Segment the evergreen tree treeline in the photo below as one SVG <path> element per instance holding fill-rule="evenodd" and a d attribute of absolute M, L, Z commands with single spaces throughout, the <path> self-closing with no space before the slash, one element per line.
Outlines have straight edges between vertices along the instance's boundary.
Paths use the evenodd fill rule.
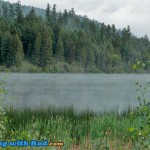
<path fill-rule="evenodd" d="M 140 38 L 135 37 L 131 32 L 130 26 L 121 30 L 116 29 L 115 25 L 110 26 L 103 23 L 99 23 L 93 20 L 88 19 L 87 16 L 82 17 L 75 14 L 73 7 L 69 12 L 65 8 L 64 12 L 57 12 L 57 7 L 55 4 L 51 7 L 48 3 L 45 12 L 45 19 L 35 13 L 35 9 L 32 7 L 30 11 L 27 15 L 24 15 L 21 5 L 19 0 L 18 3 L 7 5 L 4 1 L 0 8 L 0 65 L 9 68 L 13 66 L 19 67 L 24 59 L 28 60 L 31 63 L 36 66 L 43 68 L 48 67 L 54 63 L 63 62 L 70 64 L 75 64 L 85 69 L 86 72 L 131 72 L 133 71 L 131 66 L 139 60 L 144 61 L 150 60 L 150 42 L 147 36 Z"/>

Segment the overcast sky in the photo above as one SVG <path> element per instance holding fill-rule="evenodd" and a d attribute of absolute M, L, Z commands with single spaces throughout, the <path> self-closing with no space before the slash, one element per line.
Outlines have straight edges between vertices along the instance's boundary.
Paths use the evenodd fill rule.
<path fill-rule="evenodd" d="M 31 5 L 36 7 L 45 8 L 46 8 L 48 2 L 51 6 L 56 3 L 58 11 L 59 10 L 61 10 L 74 8 L 77 15 L 78 14 L 83 15 L 87 15 L 89 18 L 97 20 L 100 22 L 104 22 L 106 24 L 115 24 L 117 28 L 122 28 L 128 26 L 126 25 L 130 25 L 131 29 L 131 30 L 134 34 L 135 35 L 139 37 L 143 36 L 147 34 L 150 40 L 150 0 L 100 0 L 20 0 L 22 5 Z M 4 0 L 7 1 L 12 2 L 16 2 L 19 0 Z"/>

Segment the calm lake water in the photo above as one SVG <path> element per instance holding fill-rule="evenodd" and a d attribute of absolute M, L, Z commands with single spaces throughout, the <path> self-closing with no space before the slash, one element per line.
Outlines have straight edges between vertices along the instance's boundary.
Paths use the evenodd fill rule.
<path fill-rule="evenodd" d="M 51 105 L 58 107 L 67 107 L 72 106 L 76 109 L 84 109 L 88 108 L 94 111 L 107 111 L 115 109 L 119 111 L 126 109 L 130 106 L 137 106 L 137 97 L 138 95 L 136 91 L 136 87 L 135 83 L 138 81 L 145 83 L 150 81 L 150 75 L 146 74 L 139 74 L 141 75 L 133 74 L 18 74 L 20 73 L 15 74 L 11 74 L 7 75 L 1 72 L 0 78 L 6 76 L 8 94 L 6 98 L 7 100 L 7 105 L 10 106 L 10 105 L 16 108 L 23 108 L 28 107 L 37 108 L 41 106 L 43 107 L 47 107 Z"/>

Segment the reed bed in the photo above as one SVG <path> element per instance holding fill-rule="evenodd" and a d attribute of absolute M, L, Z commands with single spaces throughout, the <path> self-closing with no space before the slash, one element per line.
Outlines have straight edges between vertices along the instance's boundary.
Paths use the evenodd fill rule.
<path fill-rule="evenodd" d="M 79 150 L 110 150 L 126 150 L 133 149 L 134 145 L 132 143 L 129 133 L 127 130 L 130 126 L 137 128 L 141 123 L 141 118 L 139 117 L 133 120 L 128 117 L 129 111 L 124 112 L 120 114 L 113 112 L 103 112 L 95 113 L 91 111 L 87 110 L 81 111 L 76 111 L 73 107 L 63 108 L 57 108 L 52 106 L 46 109 L 40 108 L 36 110 L 30 109 L 15 110 L 11 108 L 6 110 L 7 117 L 8 119 L 4 136 L 4 139 L 9 141 L 12 140 L 22 140 L 20 139 L 27 140 L 47 140 L 51 142 L 64 142 L 65 145 L 62 147 L 54 147 L 40 148 L 42 149 Z M 23 149 L 33 149 L 27 147 Z"/>

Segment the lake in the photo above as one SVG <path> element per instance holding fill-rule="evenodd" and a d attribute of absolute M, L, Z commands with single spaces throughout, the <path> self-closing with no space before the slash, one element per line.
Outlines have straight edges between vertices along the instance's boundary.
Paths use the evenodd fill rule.
<path fill-rule="evenodd" d="M 7 100 L 7 105 L 10 106 L 10 105 L 16 108 L 22 108 L 31 107 L 36 109 L 39 107 L 47 107 L 51 105 L 58 107 L 67 107 L 71 106 L 78 110 L 79 109 L 84 109 L 88 108 L 94 111 L 107 111 L 114 110 L 121 111 L 126 109 L 130 106 L 135 107 L 137 104 L 137 97 L 138 95 L 136 91 L 136 86 L 135 84 L 138 80 L 142 83 L 146 83 L 150 81 L 150 75 L 146 74 L 31 74 L 11 73 L 8 75 L 4 73 L 0 73 L 0 78 L 6 76 L 6 83 L 7 81 L 6 89 L 8 90 L 8 94 L 6 98 Z"/>

